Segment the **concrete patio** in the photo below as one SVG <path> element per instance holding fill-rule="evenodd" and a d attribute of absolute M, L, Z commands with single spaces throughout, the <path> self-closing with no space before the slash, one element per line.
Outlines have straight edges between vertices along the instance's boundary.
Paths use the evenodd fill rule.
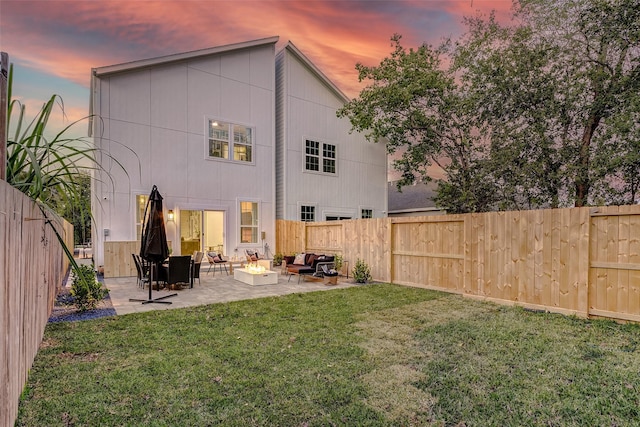
<path fill-rule="evenodd" d="M 200 282 L 196 279 L 193 289 L 186 287 L 180 290 L 152 290 L 152 298 L 157 298 L 175 293 L 178 295 L 165 299 L 172 304 L 151 303 L 147 304 L 132 301 L 128 299 L 147 299 L 149 295 L 148 286 L 143 289 L 137 285 L 136 277 L 104 278 L 104 284 L 109 290 L 112 304 L 118 315 L 156 310 L 162 310 L 265 297 L 315 291 L 338 289 L 357 286 L 354 280 L 350 278 L 340 277 L 337 285 L 325 285 L 323 280 L 312 280 L 302 277 L 298 284 L 298 276 L 291 277 L 278 273 L 278 284 L 251 286 L 234 279 L 232 274 L 220 273 L 219 271 L 207 273 L 208 265 L 203 264 L 200 275 Z"/>

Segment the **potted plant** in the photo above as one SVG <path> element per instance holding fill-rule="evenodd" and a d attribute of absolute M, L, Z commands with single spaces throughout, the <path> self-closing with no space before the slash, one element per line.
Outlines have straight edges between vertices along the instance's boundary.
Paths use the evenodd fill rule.
<path fill-rule="evenodd" d="M 281 253 L 276 253 L 273 258 L 273 265 L 276 266 L 280 266 L 284 257 L 285 256 Z"/>
<path fill-rule="evenodd" d="M 337 252 L 334 256 L 334 260 L 335 268 L 336 271 L 341 272 L 344 262 L 342 254 L 337 254 Z"/>

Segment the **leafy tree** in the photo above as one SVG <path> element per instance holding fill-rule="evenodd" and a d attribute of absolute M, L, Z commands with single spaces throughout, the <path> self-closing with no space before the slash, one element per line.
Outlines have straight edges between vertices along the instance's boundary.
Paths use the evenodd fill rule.
<path fill-rule="evenodd" d="M 605 130 L 596 140 L 597 148 L 599 155 L 595 160 L 597 170 L 609 171 L 605 179 L 600 180 L 601 185 L 596 187 L 594 193 L 595 200 L 608 201 L 619 205 L 636 203 L 640 198 L 640 95 L 636 94 L 632 108 L 611 118 Z"/>
<path fill-rule="evenodd" d="M 427 169 L 432 164 L 441 164 L 447 179 L 438 186 L 437 205 L 453 212 L 587 205 L 594 202 L 634 202 L 638 188 L 636 153 L 637 92 L 640 87 L 640 2 L 636 0 L 514 0 L 514 19 L 510 25 L 497 23 L 494 14 L 466 19 L 469 32 L 454 44 L 446 42 L 436 49 L 426 45 L 406 51 L 400 44 L 400 35 L 393 36 L 394 51 L 376 67 L 357 66 L 360 79 L 373 82 L 339 112 L 340 116 L 350 118 L 354 130 L 365 131 L 371 140 L 386 138 L 389 153 L 402 152 L 401 158 L 394 165 L 402 174 L 401 186 L 418 179 L 429 180 Z"/>
<path fill-rule="evenodd" d="M 518 24 L 510 27 L 498 25 L 492 15 L 487 21 L 479 18 L 468 20 L 469 34 L 459 45 L 456 62 L 471 90 L 477 95 L 492 130 L 492 145 L 501 152 L 509 146 L 515 165 L 532 166 L 524 175 L 541 196 L 542 205 L 558 206 L 563 200 L 573 200 L 576 206 L 588 205 L 591 188 L 604 185 L 613 171 L 599 168 L 605 165 L 595 160 L 602 155 L 595 140 L 618 114 L 623 114 L 631 106 L 631 95 L 639 88 L 640 4 L 637 0 L 565 0 L 561 1 L 539 0 L 522 0 L 513 4 Z M 526 192 L 521 192 L 521 199 L 528 199 Z M 526 179 L 517 183 L 526 186 Z M 518 147 L 518 141 L 527 141 Z"/>
<path fill-rule="evenodd" d="M 398 186 L 411 184 L 417 180 L 429 181 L 428 168 L 434 164 L 440 166 L 447 175 L 447 182 L 443 182 L 439 198 L 449 211 L 467 211 L 486 210 L 494 202 L 483 166 L 484 152 L 473 136 L 478 130 L 472 105 L 463 92 L 459 90 L 452 73 L 442 69 L 442 57 L 450 47 L 447 41 L 437 48 L 426 45 L 407 50 L 402 47 L 400 34 L 392 37 L 393 52 L 376 67 L 357 65 L 360 81 L 369 80 L 374 82 L 362 90 L 359 97 L 345 104 L 337 113 L 339 117 L 348 117 L 354 129 L 365 133 L 366 138 L 371 141 L 385 141 L 388 153 L 400 152 L 401 156 L 393 164 L 403 174 Z"/>
<path fill-rule="evenodd" d="M 76 177 L 77 193 L 71 198 L 55 198 L 52 204 L 53 209 L 61 216 L 71 223 L 74 228 L 74 242 L 77 244 L 83 244 L 91 240 L 91 224 L 92 220 L 91 207 L 91 175 L 82 172 Z"/>

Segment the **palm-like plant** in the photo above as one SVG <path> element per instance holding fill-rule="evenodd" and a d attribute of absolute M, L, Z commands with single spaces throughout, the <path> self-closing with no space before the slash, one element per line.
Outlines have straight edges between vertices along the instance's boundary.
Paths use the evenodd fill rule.
<path fill-rule="evenodd" d="M 67 247 L 54 222 L 57 217 L 54 213 L 55 206 L 62 202 L 67 205 L 87 206 L 79 202 L 83 194 L 82 182 L 86 181 L 86 174 L 92 170 L 98 170 L 111 179 L 109 174 L 96 160 L 97 150 L 89 140 L 78 137 L 67 137 L 70 130 L 89 117 L 72 122 L 50 138 L 47 133 L 50 118 L 55 107 L 59 105 L 64 115 L 64 105 L 60 95 L 52 95 L 32 121 L 27 123 L 25 106 L 17 100 L 12 99 L 13 65 L 10 65 L 8 80 L 8 98 L 7 177 L 7 182 L 28 196 L 37 203 L 47 222 L 52 228 L 66 255 L 77 279 L 85 277 L 73 257 L 72 251 Z M 126 172 L 122 164 L 106 153 L 107 157 Z"/>

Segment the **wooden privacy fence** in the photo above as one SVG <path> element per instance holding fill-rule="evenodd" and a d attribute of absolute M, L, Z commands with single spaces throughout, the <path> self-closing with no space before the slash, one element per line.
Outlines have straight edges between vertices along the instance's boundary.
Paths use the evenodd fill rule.
<path fill-rule="evenodd" d="M 19 399 L 39 346 L 59 288 L 68 269 L 68 261 L 50 225 L 45 223 L 44 217 L 34 202 L 23 194 L 0 179 L 0 338 L 0 413 L 0 425 L 5 426 L 13 425 L 17 415 Z M 69 223 L 61 221 L 52 221 L 60 234 L 64 236 L 69 248 L 73 249 L 73 228 Z"/>
<path fill-rule="evenodd" d="M 287 253 L 297 252 L 340 253 L 353 265 L 358 257 L 370 265 L 373 279 L 399 284 L 435 289 L 503 303 L 512 303 L 532 308 L 582 316 L 599 316 L 640 322 L 640 205 L 590 208 L 575 208 L 402 218 L 388 218 L 309 223 L 278 220 L 276 252 Z"/>

